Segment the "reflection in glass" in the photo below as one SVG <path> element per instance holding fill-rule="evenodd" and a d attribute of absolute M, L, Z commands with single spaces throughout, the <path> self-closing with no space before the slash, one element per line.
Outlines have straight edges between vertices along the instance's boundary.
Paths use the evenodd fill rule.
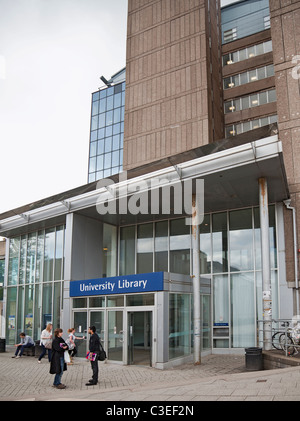
<path fill-rule="evenodd" d="M 228 275 L 215 275 L 213 278 L 213 289 L 214 293 L 213 300 L 213 320 L 214 326 L 229 326 L 229 302 L 228 279 Z"/>
<path fill-rule="evenodd" d="M 228 252 L 227 229 L 227 213 L 226 212 L 222 213 L 212 214 L 212 232 L 213 254 L 213 273 L 228 272 Z"/>
<path fill-rule="evenodd" d="M 205 215 L 203 222 L 200 226 L 200 273 L 203 274 L 210 273 L 211 271 L 211 245 L 210 222 L 210 215 Z"/>
<path fill-rule="evenodd" d="M 172 220 L 170 222 L 170 271 L 176 273 L 186 274 L 190 274 L 190 249 L 191 245 L 190 230 L 190 226 L 185 224 L 185 218 L 180 219 Z"/>
<path fill-rule="evenodd" d="M 191 350 L 191 294 L 174 294 L 170 293 L 169 296 L 169 359 L 175 358 L 189 354 Z"/>
<path fill-rule="evenodd" d="M 255 344 L 255 317 L 254 294 L 254 272 L 247 273 L 231 274 L 231 337 L 232 342 L 231 346 L 241 348 L 252 346 Z"/>
<path fill-rule="evenodd" d="M 8 285 L 17 285 L 18 281 L 19 263 L 20 240 L 19 238 L 11 238 L 9 244 L 9 266 L 8 281 Z"/>
<path fill-rule="evenodd" d="M 238 271 L 254 269 L 253 256 L 253 243 L 252 220 L 252 209 L 242 209 L 244 210 L 231 211 L 229 214 L 229 226 L 230 230 L 229 234 L 230 248 L 230 266 L 231 271 Z"/>
<path fill-rule="evenodd" d="M 44 261 L 44 272 L 43 281 L 45 282 L 49 281 L 48 282 L 53 280 L 54 253 L 55 247 L 55 228 L 51 228 L 47 230 L 46 231 L 45 236 L 45 240 Z"/>
<path fill-rule="evenodd" d="M 164 221 L 155 223 L 155 271 L 168 271 L 168 221 Z"/>
<path fill-rule="evenodd" d="M 117 227 L 107 224 L 103 224 L 103 243 L 102 276 L 105 277 L 116 276 L 117 272 Z"/>
<path fill-rule="evenodd" d="M 128 227 L 122 227 L 120 230 L 120 260 L 119 267 L 120 275 L 133 274 L 135 273 L 135 226 L 130 226 Z"/>
<path fill-rule="evenodd" d="M 148 224 L 138 225 L 137 230 L 137 273 L 144 273 L 153 272 L 153 223 Z"/>
<path fill-rule="evenodd" d="M 12 288 L 7 288 L 7 295 L 6 308 L 7 312 L 6 323 L 6 340 L 8 345 L 12 345 L 16 343 L 16 325 L 17 309 L 16 305 L 17 295 L 17 287 L 10 287 Z"/>

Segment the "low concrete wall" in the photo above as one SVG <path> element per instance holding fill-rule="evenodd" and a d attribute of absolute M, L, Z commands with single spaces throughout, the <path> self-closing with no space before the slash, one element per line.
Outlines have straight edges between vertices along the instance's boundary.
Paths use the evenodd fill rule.
<path fill-rule="evenodd" d="M 263 366 L 265 370 L 283 368 L 288 368 L 294 366 L 300 366 L 300 358 L 291 357 L 287 357 L 282 353 L 279 351 L 264 351 L 262 352 L 263 356 Z"/>

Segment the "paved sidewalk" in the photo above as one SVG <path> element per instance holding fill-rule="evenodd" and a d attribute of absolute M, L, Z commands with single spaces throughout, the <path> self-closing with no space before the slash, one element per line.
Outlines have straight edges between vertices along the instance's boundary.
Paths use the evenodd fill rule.
<path fill-rule="evenodd" d="M 64 373 L 62 381 L 68 387 L 63 390 L 58 390 L 52 387 L 54 376 L 49 374 L 49 364 L 47 359 L 43 359 L 42 363 L 38 365 L 36 357 L 23 357 L 19 359 L 11 359 L 12 352 L 0 353 L 0 401 L 47 401 L 74 401 L 78 400 L 99 401 L 178 401 L 239 401 L 260 400 L 265 401 L 300 400 L 300 367 L 253 372 L 245 372 L 245 355 L 210 355 L 202 358 L 202 364 L 198 366 L 190 364 L 167 370 L 159 370 L 148 367 L 136 366 L 126 366 L 109 363 L 99 363 L 100 373 L 98 385 L 90 387 L 85 386 L 86 381 L 91 378 L 91 371 L 90 364 L 84 360 L 77 358 L 74 365 L 68 366 L 68 370 Z"/>

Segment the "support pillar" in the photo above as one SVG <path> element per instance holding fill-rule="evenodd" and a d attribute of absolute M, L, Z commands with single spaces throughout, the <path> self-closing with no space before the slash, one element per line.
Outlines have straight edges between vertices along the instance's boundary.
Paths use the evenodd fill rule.
<path fill-rule="evenodd" d="M 262 285 L 263 307 L 263 346 L 264 350 L 272 350 L 272 306 L 271 283 L 270 258 L 269 229 L 268 195 L 267 186 L 267 180 L 264 178 L 259 178 L 259 192 L 260 214 L 261 240 L 262 273 Z"/>
<path fill-rule="evenodd" d="M 197 365 L 201 364 L 201 319 L 200 296 L 200 229 L 198 213 L 199 210 L 197 204 L 196 195 L 193 195 L 192 200 L 192 241 L 193 263 L 193 310 L 194 347 L 194 364 Z"/>

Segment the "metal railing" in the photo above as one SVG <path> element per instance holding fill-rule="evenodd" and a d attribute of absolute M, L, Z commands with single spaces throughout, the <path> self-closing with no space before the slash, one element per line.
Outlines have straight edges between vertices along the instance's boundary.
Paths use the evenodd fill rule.
<path fill-rule="evenodd" d="M 299 353 L 300 343 L 300 322 L 299 317 L 290 319 L 272 319 L 272 349 L 276 349 L 285 353 L 286 356 L 290 356 L 295 355 Z M 257 331 L 257 343 L 264 349 L 265 342 L 264 339 L 264 333 L 263 329 L 264 321 L 262 320 L 258 320 Z"/>

